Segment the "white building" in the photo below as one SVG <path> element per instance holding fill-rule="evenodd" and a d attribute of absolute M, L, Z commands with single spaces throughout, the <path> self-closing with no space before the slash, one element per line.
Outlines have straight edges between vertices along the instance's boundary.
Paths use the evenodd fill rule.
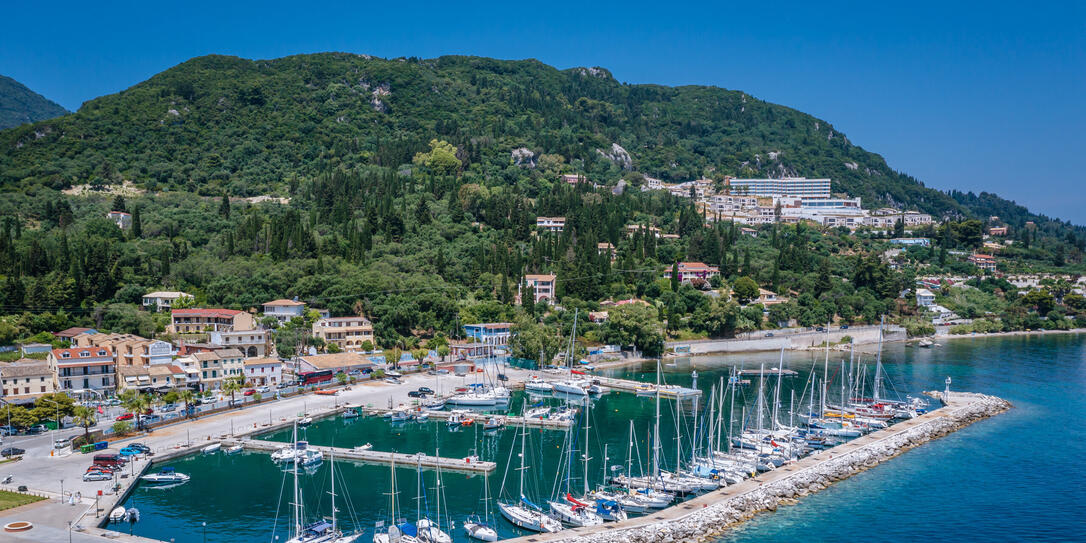
<path fill-rule="evenodd" d="M 215 331 L 209 332 L 209 343 L 222 348 L 232 348 L 241 351 L 246 358 L 265 357 L 270 350 L 270 332 L 266 330 L 237 330 L 233 331 Z"/>
<path fill-rule="evenodd" d="M 924 289 L 916 289 L 916 299 L 918 307 L 928 307 L 934 305 L 935 296 L 930 290 Z"/>
<path fill-rule="evenodd" d="M 553 232 L 562 232 L 564 229 L 566 220 L 565 217 L 537 217 L 536 222 L 536 227 L 541 230 Z"/>
<path fill-rule="evenodd" d="M 147 309 L 162 310 L 170 309 L 176 300 L 183 297 L 193 299 L 193 295 L 179 291 L 154 291 L 143 296 L 142 303 L 143 307 Z"/>
<path fill-rule="evenodd" d="M 276 318 L 279 323 L 284 323 L 289 321 L 295 317 L 304 317 L 306 307 L 306 303 L 296 300 L 278 299 L 263 304 L 263 312 L 265 316 L 270 316 Z"/>
<path fill-rule="evenodd" d="M 725 184 L 733 194 L 742 194 L 756 196 L 783 197 L 788 196 L 799 197 L 804 199 L 813 198 L 830 198 L 831 179 L 808 179 L 800 176 L 799 178 L 768 179 L 726 179 Z"/>
<path fill-rule="evenodd" d="M 244 374 L 247 382 L 256 386 L 273 386 L 279 384 L 282 380 L 282 362 L 274 358 L 256 358 L 244 360 Z"/>

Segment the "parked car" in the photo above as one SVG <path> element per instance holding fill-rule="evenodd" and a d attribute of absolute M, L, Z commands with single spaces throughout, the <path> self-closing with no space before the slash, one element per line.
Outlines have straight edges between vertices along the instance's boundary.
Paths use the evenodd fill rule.
<path fill-rule="evenodd" d="M 127 461 L 127 459 L 118 454 L 101 454 L 93 456 L 93 465 L 104 466 L 110 468 L 122 467 Z"/>
<path fill-rule="evenodd" d="M 39 425 L 34 425 L 26 429 L 26 434 L 39 434 L 48 431 L 48 429 L 45 425 L 37 424 Z"/>
<path fill-rule="evenodd" d="M 116 421 L 124 421 L 131 420 L 135 417 L 133 413 L 124 413 L 116 418 Z"/>
<path fill-rule="evenodd" d="M 434 394 L 434 391 L 428 387 L 423 386 L 425 387 L 420 387 L 416 390 L 420 393 L 425 394 Z"/>
<path fill-rule="evenodd" d="M 72 437 L 69 436 L 64 438 L 58 439 L 54 441 L 54 449 L 63 449 L 69 447 L 71 444 Z"/>
<path fill-rule="evenodd" d="M 257 388 L 256 391 L 262 393 L 262 394 L 266 394 L 270 392 L 270 387 L 266 385 Z"/>
<path fill-rule="evenodd" d="M 242 394 L 245 396 L 251 396 L 255 394 L 257 390 L 253 389 L 248 389 Z"/>
<path fill-rule="evenodd" d="M 842 330 L 846 330 L 849 329 L 849 325 L 848 324 L 844 324 L 840 326 L 841 331 Z"/>
<path fill-rule="evenodd" d="M 129 449 L 130 448 L 138 449 L 144 453 L 148 453 L 152 450 L 148 446 L 144 444 L 139 442 L 135 442 L 128 445 Z"/>
<path fill-rule="evenodd" d="M 87 468 L 85 473 L 98 472 L 109 474 L 111 474 L 119 470 L 121 468 L 116 468 L 116 469 L 105 466 L 99 465 L 92 465 Z"/>
<path fill-rule="evenodd" d="M 170 403 L 162 406 L 160 409 L 161 412 L 172 412 L 176 410 L 177 408 L 176 404 Z"/>
<path fill-rule="evenodd" d="M 415 398 L 423 398 L 427 395 L 419 391 L 415 390 L 416 391 L 409 391 L 408 393 L 408 397 Z"/>
<path fill-rule="evenodd" d="M 14 447 L 8 447 L 0 450 L 0 456 L 7 457 L 16 456 L 20 455 L 25 454 L 25 450 L 20 448 Z"/>
<path fill-rule="evenodd" d="M 770 332 L 765 334 L 765 337 L 769 338 L 774 337 L 774 333 Z"/>
<path fill-rule="evenodd" d="M 814 329 L 818 332 L 825 332 L 825 328 L 820 326 L 818 327 L 817 327 Z"/>
<path fill-rule="evenodd" d="M 233 407 L 242 405 L 244 401 L 243 399 L 239 398 L 238 398 L 229 402 L 229 406 Z"/>
<path fill-rule="evenodd" d="M 110 480 L 114 477 L 111 473 L 107 473 L 103 471 L 90 471 L 85 473 L 82 477 L 84 482 L 105 481 Z"/>
<path fill-rule="evenodd" d="M 9 435 L 14 435 L 17 433 L 17 429 L 13 426 L 0 426 L 0 435 L 11 436 Z"/>

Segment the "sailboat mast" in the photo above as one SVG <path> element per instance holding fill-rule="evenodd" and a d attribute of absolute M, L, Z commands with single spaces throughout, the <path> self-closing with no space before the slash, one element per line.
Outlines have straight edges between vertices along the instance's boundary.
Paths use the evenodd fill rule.
<path fill-rule="evenodd" d="M 436 469 L 436 525 L 440 531 L 441 526 L 441 496 L 442 498 L 441 480 L 440 463 L 438 463 Z M 440 459 L 440 452 L 439 448 L 435 448 L 435 455 Z"/>
<path fill-rule="evenodd" d="M 653 439 L 653 476 L 658 478 L 659 472 L 659 444 L 660 438 L 659 434 L 660 412 L 660 394 L 661 366 L 659 360 L 657 362 L 656 389 L 655 416 L 655 421 Z"/>
<path fill-rule="evenodd" d="M 590 398 L 586 396 L 585 399 L 585 435 L 583 461 L 584 463 L 584 479 L 583 483 L 584 491 L 584 496 L 587 497 L 589 491 L 588 474 L 589 468 L 588 464 L 590 459 L 589 454 L 589 419 Z"/>
<path fill-rule="evenodd" d="M 332 526 L 332 531 L 336 532 L 336 518 L 335 495 L 335 469 L 334 450 L 329 450 L 330 459 L 331 483 L 331 500 L 332 516 L 331 520 Z"/>
<path fill-rule="evenodd" d="M 783 346 L 780 353 L 780 358 L 778 366 L 778 371 L 777 375 L 778 379 L 775 390 L 774 400 L 772 414 L 772 429 L 774 430 L 778 429 L 778 416 L 780 401 L 780 391 L 783 379 L 782 380 L 784 350 Z"/>
<path fill-rule="evenodd" d="M 297 437 L 297 423 L 295 420 L 293 430 L 294 451 L 293 474 L 294 511 L 295 531 L 294 536 L 297 537 L 301 535 L 301 497 L 298 484 L 298 475 L 297 471 L 298 463 L 297 452 L 298 454 Z"/>
<path fill-rule="evenodd" d="M 519 480 L 519 490 L 521 498 L 524 499 L 524 482 L 525 460 L 525 451 L 526 431 L 527 425 L 522 426 L 522 447 L 520 455 L 521 459 L 520 475 Z"/>
<path fill-rule="evenodd" d="M 884 315 L 880 317 L 879 334 L 875 379 L 874 383 L 873 396 L 874 401 L 878 404 L 880 396 L 882 366 L 881 365 L 882 346 L 883 336 L 883 326 L 885 319 Z"/>
<path fill-rule="evenodd" d="M 764 400 L 764 380 L 765 376 L 764 369 L 764 362 L 760 367 L 759 389 L 757 403 L 758 412 L 757 415 L 757 429 L 760 434 L 763 429 L 763 415 L 765 398 Z"/>

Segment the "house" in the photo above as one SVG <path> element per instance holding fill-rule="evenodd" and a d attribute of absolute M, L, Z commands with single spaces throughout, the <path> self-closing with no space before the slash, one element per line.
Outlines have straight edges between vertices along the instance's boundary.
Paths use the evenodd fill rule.
<path fill-rule="evenodd" d="M 28 361 L 0 365 L 0 393 L 3 397 L 5 402 L 16 403 L 29 403 L 41 395 L 54 393 L 55 389 L 53 374 L 49 364 L 44 361 Z"/>
<path fill-rule="evenodd" d="M 282 382 L 282 368 L 283 364 L 279 359 L 273 358 L 251 358 L 244 361 L 244 373 L 246 381 L 252 385 L 257 386 L 273 386 Z"/>
<path fill-rule="evenodd" d="M 263 304 L 263 312 L 265 316 L 271 316 L 277 319 L 280 324 L 289 321 L 295 317 L 304 317 L 306 304 L 297 300 L 278 299 Z"/>
<path fill-rule="evenodd" d="M 597 243 L 597 250 L 598 254 L 613 253 L 615 248 L 614 245 L 608 242 Z"/>
<path fill-rule="evenodd" d="M 753 302 L 764 306 L 768 306 L 777 304 L 787 302 L 787 298 L 781 297 L 776 293 L 770 290 L 762 288 L 759 288 L 759 297 Z"/>
<path fill-rule="evenodd" d="M 264 357 L 271 352 L 271 332 L 267 330 L 235 330 L 233 331 L 213 331 L 208 334 L 209 349 L 232 348 L 241 351 L 246 358 Z"/>
<path fill-rule="evenodd" d="M 87 334 L 98 333 L 96 329 L 81 327 L 72 327 L 61 331 L 53 333 L 54 336 L 60 339 L 72 341 L 71 340 L 75 337 L 82 334 Z"/>
<path fill-rule="evenodd" d="M 200 372 L 200 390 L 222 389 L 222 383 L 225 379 L 236 378 L 243 375 L 244 365 L 242 352 L 236 349 L 221 349 L 216 351 L 195 353 L 192 357 L 197 361 Z"/>
<path fill-rule="evenodd" d="M 588 317 L 590 322 L 598 323 L 602 323 L 607 321 L 609 314 L 607 311 L 598 311 L 596 312 L 589 312 Z"/>
<path fill-rule="evenodd" d="M 326 370 L 331 370 L 333 374 L 358 372 L 367 373 L 375 368 L 375 364 L 358 353 L 345 352 L 341 353 L 300 356 L 294 358 L 295 375 L 300 375 L 310 372 Z"/>
<path fill-rule="evenodd" d="M 646 226 L 635 224 L 630 224 L 625 227 L 627 236 L 631 237 L 641 232 L 651 235 L 655 237 L 660 237 L 660 229 L 657 227 Z"/>
<path fill-rule="evenodd" d="M 122 366 L 118 368 L 117 380 L 118 392 L 126 390 L 147 391 L 152 390 L 149 368 L 145 366 Z"/>
<path fill-rule="evenodd" d="M 321 339 L 327 344 L 334 344 L 341 350 L 347 352 L 357 352 L 365 350 L 362 345 L 368 340 L 371 344 L 371 350 L 374 338 L 374 332 L 372 324 L 367 318 L 359 316 L 318 319 L 312 326 L 312 332 L 314 336 Z"/>
<path fill-rule="evenodd" d="M 550 274 L 526 274 L 524 279 L 523 290 L 530 290 L 536 303 L 545 300 L 549 302 L 554 300 L 556 295 L 556 275 Z"/>
<path fill-rule="evenodd" d="M 179 375 L 175 376 L 175 383 L 180 379 L 184 379 L 178 387 L 183 386 L 195 390 L 199 390 L 201 373 L 199 360 L 198 362 L 194 356 L 182 356 L 175 359 L 172 365 L 181 370 L 184 375 Z"/>
<path fill-rule="evenodd" d="M 930 247 L 930 238 L 895 238 L 890 240 L 890 243 L 895 245 L 912 246 L 917 246 Z"/>
<path fill-rule="evenodd" d="M 679 262 L 677 266 L 678 276 L 679 282 L 688 283 L 694 279 L 708 280 L 710 278 L 719 275 L 719 268 L 713 266 L 709 266 L 701 262 Z M 672 269 L 667 269 L 664 274 L 664 278 L 671 279 Z"/>
<path fill-rule="evenodd" d="M 536 222 L 536 227 L 541 230 L 552 232 L 562 232 L 564 229 L 566 220 L 565 217 L 537 217 Z"/>
<path fill-rule="evenodd" d="M 81 395 L 88 392 L 97 396 L 111 395 L 116 386 L 116 371 L 113 353 L 106 347 L 75 347 L 63 349 L 52 349 L 47 358 L 54 381 L 54 389 L 76 395 Z"/>
<path fill-rule="evenodd" d="M 216 331 L 252 330 L 254 326 L 253 317 L 248 313 L 243 311 L 227 309 L 214 309 L 193 308 L 189 309 L 171 309 L 171 323 L 167 330 L 173 333 L 200 333 Z"/>
<path fill-rule="evenodd" d="M 117 366 L 145 366 L 171 363 L 175 352 L 171 344 L 163 341 L 147 339 L 133 334 L 124 334 L 114 333 L 108 334 L 96 333 L 94 334 L 83 334 L 74 338 L 73 345 L 81 347 L 108 347 L 113 353 L 114 359 Z"/>
<path fill-rule="evenodd" d="M 751 237 L 757 237 L 757 230 L 747 227 L 741 227 L 740 230 L 741 235 L 747 235 Z"/>
<path fill-rule="evenodd" d="M 132 218 L 130 214 L 122 211 L 111 211 L 107 214 L 107 218 L 114 222 L 120 229 L 126 229 L 130 227 L 132 222 Z"/>
<path fill-rule="evenodd" d="M 151 388 L 158 391 L 168 391 L 168 390 L 182 387 L 187 384 L 187 376 L 185 371 L 181 368 L 173 364 L 150 366 L 148 370 L 151 380 Z"/>
<path fill-rule="evenodd" d="M 464 328 L 466 336 L 478 342 L 496 346 L 506 346 L 511 336 L 511 329 L 512 323 L 480 323 L 478 324 L 465 324 Z"/>
<path fill-rule="evenodd" d="M 562 181 L 569 184 L 574 185 L 587 182 L 587 180 L 585 176 L 581 174 L 564 174 L 560 176 Z"/>
<path fill-rule="evenodd" d="M 930 290 L 921 288 L 916 290 L 916 301 L 918 307 L 929 307 L 934 304 L 935 296 Z"/>
<path fill-rule="evenodd" d="M 156 291 L 144 295 L 142 299 L 142 305 L 145 309 L 154 310 L 163 310 L 170 309 L 175 302 L 181 297 L 192 299 L 193 295 L 180 291 Z"/>
<path fill-rule="evenodd" d="M 996 262 L 994 256 L 990 255 L 977 253 L 972 255 L 967 260 L 983 270 L 992 271 L 996 270 Z"/>
<path fill-rule="evenodd" d="M 990 227 L 988 233 L 991 236 L 1006 236 L 1008 232 L 1008 228 L 1005 226 L 1000 227 Z"/>

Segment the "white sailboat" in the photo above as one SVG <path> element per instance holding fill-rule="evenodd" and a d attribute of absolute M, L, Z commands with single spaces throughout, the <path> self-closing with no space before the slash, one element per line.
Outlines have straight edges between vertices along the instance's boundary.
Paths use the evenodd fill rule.
<path fill-rule="evenodd" d="M 385 521 L 377 521 L 375 528 L 375 533 L 373 537 L 373 543 L 418 543 L 417 529 L 414 525 L 402 520 L 397 520 L 396 513 L 397 508 L 395 466 L 395 458 L 391 460 L 390 502 L 390 523 L 385 530 Z"/>
<path fill-rule="evenodd" d="M 335 473 L 333 460 L 331 467 L 331 495 L 332 515 L 330 521 L 323 519 L 304 525 L 302 524 L 304 511 L 303 501 L 298 482 L 298 462 L 294 462 L 293 473 L 293 486 L 294 498 L 293 502 L 294 520 L 292 536 L 286 543 L 352 543 L 360 537 L 361 533 L 345 534 L 337 527 L 335 500 Z M 295 441 L 297 436 L 297 428 L 295 424 L 294 435 Z"/>
<path fill-rule="evenodd" d="M 431 520 L 429 517 L 421 513 L 421 507 L 419 517 L 416 521 L 417 532 L 419 540 L 427 543 L 451 543 L 452 539 L 450 535 L 441 529 L 441 500 L 443 493 L 441 485 L 441 480 L 440 465 L 438 465 L 436 474 L 435 485 L 435 489 L 437 502 L 436 507 L 436 521 Z M 420 495 L 420 506 L 424 504 L 424 494 L 421 470 L 421 463 L 419 467 Z M 440 457 L 440 451 L 436 450 L 435 456 Z"/>
<path fill-rule="evenodd" d="M 484 493 L 483 502 L 484 516 L 481 520 L 477 514 L 470 515 L 463 524 L 463 526 L 469 537 L 480 541 L 491 542 L 497 541 L 498 535 L 495 529 L 489 525 L 489 512 L 488 497 L 489 491 L 488 472 L 484 472 Z"/>
<path fill-rule="evenodd" d="M 498 502 L 499 510 L 505 519 L 517 527 L 531 531 L 549 533 L 557 532 L 563 529 L 562 523 L 546 514 L 542 508 L 528 500 L 524 494 L 524 478 L 526 454 L 525 444 L 527 436 L 527 427 L 525 424 L 522 431 L 522 447 L 520 453 L 521 465 L 519 469 L 520 473 L 519 482 L 519 501 Z M 389 543 L 387 542 L 374 542 L 378 543 Z"/>

